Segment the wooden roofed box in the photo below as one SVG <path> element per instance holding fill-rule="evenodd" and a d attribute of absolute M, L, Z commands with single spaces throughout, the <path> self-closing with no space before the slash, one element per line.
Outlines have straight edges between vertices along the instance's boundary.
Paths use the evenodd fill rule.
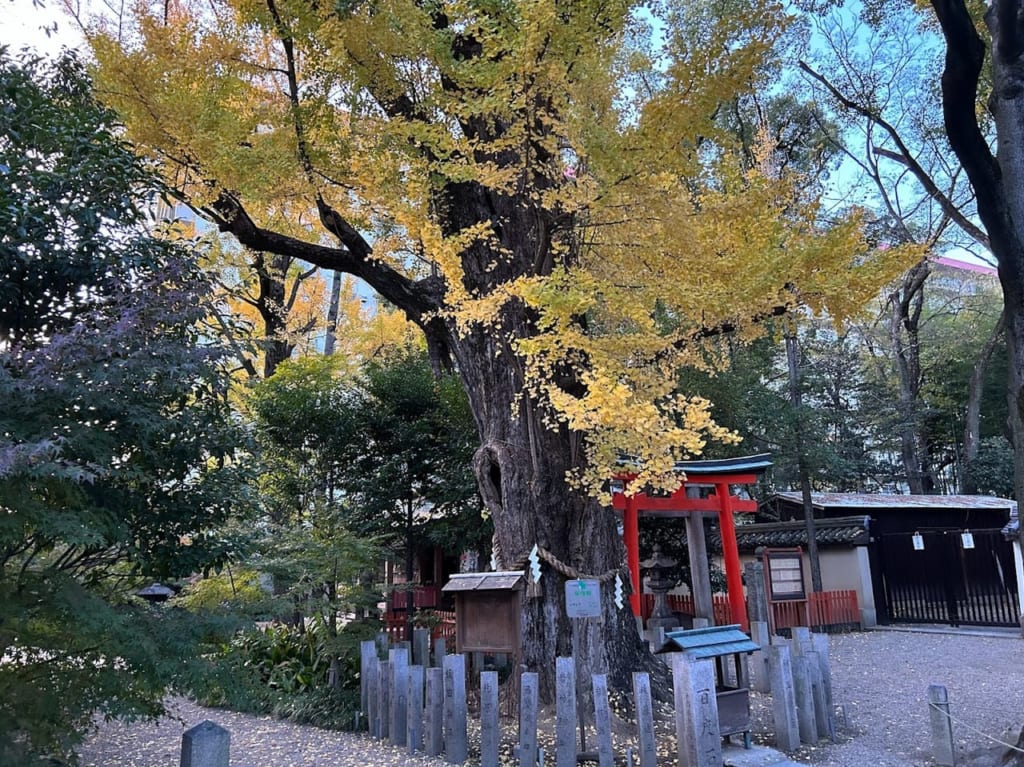
<path fill-rule="evenodd" d="M 525 579 L 522 571 L 467 573 L 453 575 L 441 591 L 454 594 L 456 617 L 456 649 L 458 653 L 469 652 L 502 653 L 517 654 L 521 645 L 521 616 Z"/>
<path fill-rule="evenodd" d="M 759 650 L 759 645 L 740 629 L 738 624 L 668 632 L 665 636 L 665 643 L 657 653 L 679 652 L 694 659 L 709 659 L 714 661 L 716 676 L 716 693 L 719 715 L 719 733 L 723 737 L 733 734 L 743 734 L 745 748 L 749 748 L 751 743 L 751 722 L 749 692 L 746 668 L 739 656 Z M 737 684 L 733 686 L 727 683 L 726 663 L 731 661 L 734 665 L 733 677 Z"/>

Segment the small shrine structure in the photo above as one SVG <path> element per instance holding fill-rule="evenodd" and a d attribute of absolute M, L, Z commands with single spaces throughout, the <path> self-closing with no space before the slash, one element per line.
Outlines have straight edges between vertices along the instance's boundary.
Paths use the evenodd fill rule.
<path fill-rule="evenodd" d="M 758 504 L 744 492 L 734 495 L 731 487 L 753 484 L 772 465 L 768 453 L 739 458 L 677 462 L 674 469 L 683 478 L 680 486 L 672 493 L 656 494 L 643 491 L 626 496 L 623 488 L 637 476 L 627 468 L 615 476 L 612 486 L 612 507 L 622 513 L 623 537 L 627 552 L 627 562 L 633 588 L 630 601 L 635 617 L 641 614 L 640 594 L 642 589 L 639 548 L 639 519 L 643 516 L 685 517 L 692 578 L 691 588 L 697 610 L 703 617 L 712 618 L 710 575 L 702 515 L 716 513 L 720 527 L 731 620 L 746 630 L 748 622 L 733 513 L 755 513 Z"/>

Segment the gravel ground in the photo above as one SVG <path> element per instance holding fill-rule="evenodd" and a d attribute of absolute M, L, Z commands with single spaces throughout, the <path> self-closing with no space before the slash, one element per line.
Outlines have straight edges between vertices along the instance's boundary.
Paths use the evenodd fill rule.
<path fill-rule="evenodd" d="M 155 723 L 136 723 L 129 725 L 114 722 L 101 725 L 99 732 L 80 750 L 80 764 L 84 767 L 180 767 L 182 732 L 208 718 L 230 731 L 230 767 L 382 767 L 441 767 L 446 764 L 440 759 L 423 756 L 409 757 L 405 751 L 362 736 L 299 725 L 267 717 L 203 708 L 183 699 L 174 699 L 169 706 L 172 716 Z"/>
<path fill-rule="evenodd" d="M 969 754 L 998 745 L 989 738 L 1007 739 L 1007 731 L 1015 725 L 1018 733 L 1024 721 L 1024 641 L 1018 635 L 984 636 L 973 634 L 923 633 L 919 631 L 874 631 L 832 637 L 831 655 L 834 701 L 840 709 L 840 743 L 805 750 L 794 758 L 823 767 L 915 767 L 932 764 L 927 688 L 932 683 L 944 685 L 948 690 L 959 765 L 964 764 Z"/>
<path fill-rule="evenodd" d="M 1018 636 L 991 636 L 901 631 L 874 631 L 832 637 L 833 692 L 839 712 L 840 742 L 802 750 L 792 758 L 820 767 L 920 767 L 931 764 L 927 688 L 930 683 L 944 684 L 949 692 L 956 742 L 962 765 L 967 754 L 995 745 L 986 736 L 1005 740 L 1008 728 L 1024 726 L 1024 643 Z M 157 723 L 105 723 L 81 751 L 83 767 L 178 767 L 182 731 L 208 718 L 231 731 L 231 767 L 353 767 L 357 765 L 407 767 L 441 767 L 443 760 L 407 756 L 405 751 L 375 742 L 364 736 L 326 731 L 267 718 L 201 708 L 185 700 L 174 700 L 171 707 L 174 716 Z M 767 703 L 755 695 L 756 741 L 770 745 Z M 616 749 L 619 754 L 626 744 L 617 739 Z M 505 729 L 515 731 L 515 722 L 507 722 Z M 662 758 L 667 766 L 675 760 Z"/>

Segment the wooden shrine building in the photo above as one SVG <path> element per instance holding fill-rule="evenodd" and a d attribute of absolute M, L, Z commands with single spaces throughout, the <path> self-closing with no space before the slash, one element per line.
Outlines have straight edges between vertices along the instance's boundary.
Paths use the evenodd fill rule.
<path fill-rule="evenodd" d="M 613 485 L 613 507 L 623 514 L 623 537 L 627 552 L 627 562 L 633 587 L 630 599 L 634 616 L 640 616 L 640 594 L 642 588 L 639 547 L 639 518 L 645 516 L 684 517 L 693 581 L 690 585 L 698 615 L 711 619 L 713 615 L 711 600 L 710 574 L 702 516 L 716 513 L 720 527 L 728 595 L 732 622 L 741 625 L 746 631 L 748 623 L 733 513 L 756 513 L 758 504 L 745 493 L 734 495 L 732 487 L 754 484 L 771 465 L 768 453 L 740 458 L 678 462 L 675 471 L 684 477 L 680 486 L 671 494 L 649 494 L 643 491 L 627 497 L 623 491 L 626 484 L 637 475 L 626 470 L 616 476 Z"/>

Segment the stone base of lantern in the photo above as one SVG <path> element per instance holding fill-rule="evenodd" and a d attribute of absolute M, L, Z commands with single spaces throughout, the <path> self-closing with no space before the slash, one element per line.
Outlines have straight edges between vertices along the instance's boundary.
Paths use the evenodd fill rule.
<path fill-rule="evenodd" d="M 651 616 L 647 621 L 647 626 L 648 630 L 658 628 L 662 628 L 666 631 L 679 627 L 680 623 L 679 619 L 670 615 L 671 616 L 659 617 Z"/>

